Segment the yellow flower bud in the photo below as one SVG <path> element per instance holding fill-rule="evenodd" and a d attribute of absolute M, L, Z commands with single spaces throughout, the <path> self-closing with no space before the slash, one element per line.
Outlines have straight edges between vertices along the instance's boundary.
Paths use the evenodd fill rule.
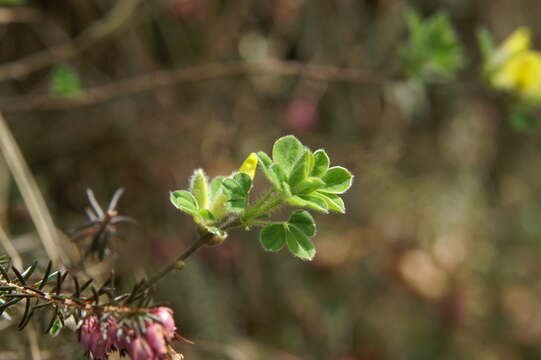
<path fill-rule="evenodd" d="M 256 154 L 255 153 L 251 153 L 242 164 L 239 169 L 238 172 L 244 173 L 250 176 L 251 180 L 252 179 L 254 178 L 258 162 L 258 159 Z"/>

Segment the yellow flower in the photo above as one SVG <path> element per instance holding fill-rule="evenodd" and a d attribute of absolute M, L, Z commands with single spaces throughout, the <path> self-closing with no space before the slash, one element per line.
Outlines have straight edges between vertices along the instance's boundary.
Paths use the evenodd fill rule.
<path fill-rule="evenodd" d="M 525 27 L 520 27 L 511 34 L 505 41 L 501 47 L 500 50 L 511 56 L 515 55 L 523 51 L 530 49 L 531 45 L 531 30 Z"/>
<path fill-rule="evenodd" d="M 516 54 L 507 61 L 498 69 L 494 73 L 491 78 L 491 82 L 494 87 L 500 89 L 514 92 L 523 99 L 529 101 L 541 100 L 541 52 L 527 50 Z"/>
<path fill-rule="evenodd" d="M 531 45 L 531 31 L 525 27 L 521 27 L 516 30 L 504 41 L 502 45 L 498 47 L 486 64 L 486 70 L 491 71 L 497 69 L 497 67 L 501 66 L 512 57 L 522 52 L 530 49 Z"/>
<path fill-rule="evenodd" d="M 541 101 L 541 53 L 531 49 L 531 31 L 525 27 L 520 27 L 512 33 L 494 53 L 491 59 L 489 59 L 486 65 L 486 69 L 489 81 L 494 88 L 514 93 L 522 100 L 530 102 L 537 102 Z"/>
<path fill-rule="evenodd" d="M 252 180 L 254 178 L 258 162 L 258 159 L 256 154 L 255 153 L 251 153 L 242 164 L 239 169 L 238 172 L 248 174 Z"/>

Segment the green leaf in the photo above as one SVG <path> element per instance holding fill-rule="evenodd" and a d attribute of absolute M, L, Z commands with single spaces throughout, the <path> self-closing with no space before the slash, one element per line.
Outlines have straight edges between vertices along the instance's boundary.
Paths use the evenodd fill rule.
<path fill-rule="evenodd" d="M 49 330 L 49 335 L 53 337 L 55 337 L 59 334 L 63 327 L 62 321 L 58 318 L 56 318 L 53 324 Z"/>
<path fill-rule="evenodd" d="M 276 177 L 278 185 L 277 188 L 281 191 L 289 195 L 290 193 L 290 188 L 287 180 L 287 176 L 285 172 L 282 167 L 278 164 L 273 164 L 271 168 Z"/>
<path fill-rule="evenodd" d="M 200 209 L 207 209 L 209 205 L 208 182 L 206 175 L 202 169 L 196 169 L 190 180 L 190 191 L 193 195 L 197 201 Z"/>
<path fill-rule="evenodd" d="M 189 214 L 197 216 L 199 211 L 199 207 L 197 201 L 193 195 L 189 191 L 183 190 L 178 190 L 170 193 L 170 200 L 172 204 L 180 210 Z"/>
<path fill-rule="evenodd" d="M 316 225 L 314 220 L 311 214 L 304 210 L 298 210 L 289 217 L 288 224 L 297 228 L 303 233 L 307 236 L 310 237 L 314 236 L 316 232 Z"/>
<path fill-rule="evenodd" d="M 79 77 L 77 73 L 74 68 L 70 66 L 65 64 L 61 64 L 56 66 L 52 71 L 51 76 L 51 90 L 54 95 L 65 97 L 71 97 L 80 94 L 81 90 L 81 86 Z"/>
<path fill-rule="evenodd" d="M 292 193 L 295 194 L 307 194 L 311 193 L 316 190 L 325 186 L 325 182 L 321 179 L 316 177 L 311 177 L 304 180 L 292 189 Z"/>
<path fill-rule="evenodd" d="M 261 151 L 257 153 L 259 166 L 262 170 L 267 179 L 279 190 L 280 190 L 280 183 L 276 175 L 272 169 L 273 164 L 272 160 L 265 152 Z"/>
<path fill-rule="evenodd" d="M 249 175 L 244 173 L 237 173 L 231 178 L 227 178 L 223 180 L 222 184 L 223 192 L 227 195 L 228 199 L 226 203 L 226 207 L 231 211 L 238 212 L 243 211 L 248 205 L 248 195 L 252 185 L 252 181 Z"/>
<path fill-rule="evenodd" d="M 419 15 L 414 11 L 409 11 L 406 15 L 406 20 L 409 32 L 409 39 L 407 44 L 401 49 L 400 53 L 403 67 L 405 72 L 410 76 L 419 78 L 426 81 L 444 79 L 448 79 L 452 77 L 463 67 L 465 62 L 463 49 L 456 34 L 448 15 L 444 13 L 437 14 L 427 19 L 421 19 Z"/>
<path fill-rule="evenodd" d="M 315 255 L 316 251 L 315 247 L 313 243 L 301 230 L 294 226 L 289 226 L 286 232 L 286 239 L 288 248 L 291 253 L 296 256 L 304 260 L 312 260 Z"/>
<path fill-rule="evenodd" d="M 326 192 L 332 193 L 339 194 L 343 193 L 349 189 L 352 183 L 353 176 L 348 170 L 342 167 L 337 166 L 329 169 L 322 179 L 326 185 L 322 190 Z"/>
<path fill-rule="evenodd" d="M 287 201 L 288 203 L 294 206 L 311 209 L 323 213 L 328 213 L 328 207 L 326 202 L 321 198 L 309 195 L 297 195 L 290 197 Z"/>
<path fill-rule="evenodd" d="M 216 221 L 217 219 L 211 211 L 207 209 L 201 209 L 199 212 L 200 217 L 208 221 Z"/>
<path fill-rule="evenodd" d="M 280 138 L 275 143 L 272 152 L 273 162 L 281 166 L 284 171 L 286 175 L 289 175 L 297 162 L 304 152 L 304 147 L 298 139 L 292 135 L 288 135 Z"/>
<path fill-rule="evenodd" d="M 322 192 L 320 191 L 316 191 L 312 193 L 313 196 L 318 197 L 324 200 L 328 206 L 329 210 L 337 212 L 344 214 L 345 212 L 345 206 L 344 202 L 341 197 L 335 194 Z"/>
<path fill-rule="evenodd" d="M 327 154 L 324 150 L 320 149 L 321 150 L 317 150 L 314 154 L 314 165 L 310 175 L 314 177 L 320 177 L 324 176 L 328 169 L 329 168 L 330 160 Z"/>
<path fill-rule="evenodd" d="M 305 149 L 304 153 L 294 166 L 289 177 L 289 183 L 290 187 L 293 187 L 308 177 L 314 160 L 311 151 L 307 149 Z"/>
<path fill-rule="evenodd" d="M 218 176 L 214 178 L 213 178 L 210 184 L 210 195 L 211 201 L 214 201 L 221 192 L 222 181 L 227 177 L 224 176 Z"/>
<path fill-rule="evenodd" d="M 525 109 L 518 107 L 511 111 L 510 115 L 510 122 L 513 129 L 519 132 L 525 132 L 533 130 L 537 124 L 537 119 Z"/>
<path fill-rule="evenodd" d="M 236 180 L 239 185 L 240 185 L 242 190 L 244 193 L 248 193 L 250 190 L 252 186 L 252 181 L 251 177 L 248 174 L 244 173 L 238 173 L 234 175 L 235 182 Z"/>
<path fill-rule="evenodd" d="M 266 226 L 261 230 L 259 239 L 262 246 L 265 250 L 270 251 L 278 251 L 282 249 L 286 241 L 286 226 L 282 223 L 277 223 L 275 224 L 271 224 Z"/>

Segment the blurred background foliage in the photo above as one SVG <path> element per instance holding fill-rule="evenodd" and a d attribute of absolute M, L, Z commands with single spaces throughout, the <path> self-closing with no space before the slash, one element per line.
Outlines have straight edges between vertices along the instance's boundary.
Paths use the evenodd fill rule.
<path fill-rule="evenodd" d="M 264 254 L 254 233 L 234 233 L 222 246 L 203 249 L 182 272 L 167 277 L 156 296 L 157 301 L 172 306 L 182 334 L 197 343 L 177 345 L 188 359 L 329 359 L 333 360 L 434 359 L 541 359 L 541 203 L 540 130 L 535 127 L 537 108 L 515 109 L 510 98 L 486 88 L 476 31 L 484 26 L 498 44 L 520 25 L 531 28 L 536 46 L 541 45 L 541 3 L 537 0 L 234 0 L 121 0 L 138 6 L 107 15 L 119 3 L 106 0 L 2 0 L 0 10 L 0 106 L 37 180 L 58 227 L 66 230 L 84 221 L 85 188 L 93 188 L 102 203 L 120 186 L 127 188 L 118 210 L 139 220 L 142 226 L 125 231 L 127 240 L 116 243 L 119 279 L 166 264 L 196 237 L 192 224 L 169 204 L 168 191 L 185 187 L 194 168 L 203 167 L 210 176 L 231 173 L 251 151 L 269 150 L 275 138 L 291 132 L 313 149 L 325 147 L 337 164 L 343 164 L 357 176 L 353 187 L 345 196 L 348 215 L 318 216 L 317 257 L 308 264 L 285 254 Z M 26 261 L 45 256 L 23 202 L 0 157 L 0 222 Z M 27 359 L 27 339 L 16 331 L 16 322 L 0 322 L 0 359 Z M 82 359 L 83 353 L 68 330 L 58 337 L 38 340 L 43 358 Z M 437 39 L 416 33 L 445 65 L 442 78 L 441 67 L 424 67 L 424 49 L 408 50 L 408 30 L 429 18 Z M 65 44 L 78 37 L 73 53 L 47 52 L 48 61 L 28 57 Z M 232 64 L 254 64 L 273 62 L 254 72 L 243 68 L 223 71 Z M 311 71 L 302 64 L 343 69 L 337 72 Z M 101 33 L 84 33 L 98 22 Z M 447 54 L 458 40 L 460 53 Z"/>

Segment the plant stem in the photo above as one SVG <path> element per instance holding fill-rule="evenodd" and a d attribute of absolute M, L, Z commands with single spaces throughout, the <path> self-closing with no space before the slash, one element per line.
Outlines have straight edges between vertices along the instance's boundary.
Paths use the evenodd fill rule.
<path fill-rule="evenodd" d="M 251 217 L 257 217 L 265 214 L 271 210 L 282 204 L 285 200 L 283 196 L 280 196 L 274 199 L 265 206 L 261 207 L 263 208 L 258 209 L 258 212 L 253 216 Z"/>
<path fill-rule="evenodd" d="M 268 192 L 255 204 L 250 208 L 245 211 L 245 218 L 249 218 L 252 213 L 257 212 L 258 209 L 265 204 L 274 193 L 276 190 L 273 188 Z"/>
<path fill-rule="evenodd" d="M 147 282 L 147 286 L 144 288 L 150 288 L 159 281 L 165 276 L 172 271 L 176 269 L 182 269 L 183 265 L 183 262 L 203 246 L 207 244 L 212 238 L 214 234 L 208 233 L 206 235 L 200 236 L 198 240 L 194 242 L 191 246 L 182 253 L 170 264 L 164 268 L 156 274 Z"/>
<path fill-rule="evenodd" d="M 261 215 L 266 213 L 276 207 L 280 205 L 285 201 L 284 197 L 280 194 L 269 202 L 276 190 L 272 188 L 268 193 L 263 196 L 256 204 L 246 211 L 242 220 L 236 217 L 229 220 L 222 224 L 219 228 L 224 231 L 238 226 L 245 220 L 249 220 L 252 218 L 256 218 Z M 187 249 L 182 253 L 170 264 L 149 279 L 143 290 L 149 289 L 172 271 L 177 269 L 179 270 L 183 268 L 184 264 L 183 262 L 203 246 L 209 243 L 215 234 L 207 233 L 202 235 Z"/>

